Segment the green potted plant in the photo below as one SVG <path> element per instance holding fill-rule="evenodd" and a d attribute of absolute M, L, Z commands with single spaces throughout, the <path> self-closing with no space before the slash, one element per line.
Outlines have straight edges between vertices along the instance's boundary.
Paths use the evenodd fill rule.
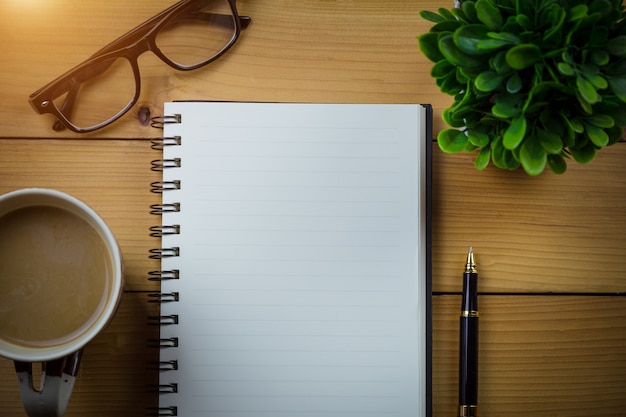
<path fill-rule="evenodd" d="M 460 7 L 421 12 L 422 18 L 434 23 L 429 32 L 418 37 L 420 51 L 434 63 L 431 74 L 442 92 L 454 96 L 454 101 L 441 115 L 448 127 L 439 133 L 437 139 L 441 150 L 450 153 L 464 151 L 477 152 L 474 164 L 481 171 L 491 162 L 499 168 L 514 170 L 521 166 L 529 175 L 538 175 L 547 167 L 555 173 L 566 172 L 566 160 L 571 159 L 583 164 L 592 161 L 598 150 L 619 141 L 626 125 L 626 24 L 621 0 L 477 0 L 461 2 Z"/>

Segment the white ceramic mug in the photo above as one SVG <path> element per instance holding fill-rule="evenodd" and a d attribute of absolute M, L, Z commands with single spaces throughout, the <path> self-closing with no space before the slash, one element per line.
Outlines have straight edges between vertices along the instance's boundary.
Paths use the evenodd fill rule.
<path fill-rule="evenodd" d="M 31 188 L 14 191 L 0 196 L 0 356 L 14 360 L 24 407 L 29 417 L 61 417 L 65 412 L 70 398 L 84 346 L 101 332 L 116 312 L 123 290 L 123 263 L 121 253 L 114 235 L 100 216 L 83 202 L 63 192 L 47 189 Z M 32 364 L 41 362 L 42 371 L 40 387 L 33 387 Z"/>

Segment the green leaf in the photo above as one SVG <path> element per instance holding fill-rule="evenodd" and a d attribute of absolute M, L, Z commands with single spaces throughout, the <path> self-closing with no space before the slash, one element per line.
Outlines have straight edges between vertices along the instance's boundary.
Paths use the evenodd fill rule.
<path fill-rule="evenodd" d="M 456 75 L 453 73 L 445 77 L 439 78 L 436 80 L 436 84 L 440 87 L 441 91 L 447 94 L 451 95 L 455 95 L 460 93 L 465 87 L 465 85 L 458 82 Z"/>
<path fill-rule="evenodd" d="M 478 132 L 474 130 L 470 130 L 469 132 L 468 130 L 468 138 L 470 142 L 474 145 L 478 147 L 484 147 L 488 145 L 490 140 L 490 138 L 488 134 L 480 132 Z"/>
<path fill-rule="evenodd" d="M 440 33 L 443 32 L 453 32 L 463 25 L 463 23 L 457 20 L 448 20 L 437 23 L 429 30 L 432 32 Z"/>
<path fill-rule="evenodd" d="M 501 139 L 492 141 L 491 154 L 491 159 L 495 166 L 502 169 L 507 169 L 507 166 L 505 153 L 507 151 L 502 144 Z"/>
<path fill-rule="evenodd" d="M 495 99 L 495 103 L 491 110 L 494 115 L 501 118 L 506 119 L 512 118 L 516 116 L 521 113 L 524 97 L 522 94 L 500 94 Z"/>
<path fill-rule="evenodd" d="M 513 94 L 517 93 L 522 89 L 523 85 L 522 79 L 519 75 L 518 73 L 514 73 L 507 81 L 506 85 L 506 89 L 508 93 Z"/>
<path fill-rule="evenodd" d="M 608 83 L 606 79 L 600 75 L 583 73 L 583 76 L 592 84 L 595 89 L 605 89 L 608 87 Z"/>
<path fill-rule="evenodd" d="M 426 10 L 424 10 L 419 13 L 420 17 L 421 17 L 426 20 L 431 22 L 438 23 L 445 20 L 442 16 L 434 12 Z"/>
<path fill-rule="evenodd" d="M 469 117 L 474 110 L 471 106 L 466 105 L 462 106 L 455 107 L 450 111 L 452 122 L 450 125 L 452 127 L 461 128 L 467 126 L 466 118 Z"/>
<path fill-rule="evenodd" d="M 626 57 L 626 35 L 621 35 L 616 37 L 609 40 L 606 44 L 606 48 L 609 54 L 619 57 Z"/>
<path fill-rule="evenodd" d="M 438 43 L 438 39 L 439 35 L 437 33 L 429 32 L 418 37 L 418 45 L 420 50 L 429 60 L 433 62 L 438 62 L 445 58 L 439 49 Z"/>
<path fill-rule="evenodd" d="M 591 104 L 587 100 L 583 98 L 578 90 L 576 90 L 575 93 L 577 99 L 582 109 L 585 113 L 590 115 L 593 114 L 593 109 Z"/>
<path fill-rule="evenodd" d="M 457 7 L 455 7 L 449 10 L 455 15 L 456 19 L 465 24 L 467 24 L 471 22 L 471 21 L 462 9 Z"/>
<path fill-rule="evenodd" d="M 444 109 L 442 112 L 442 118 L 445 123 L 449 126 L 457 128 L 461 128 L 465 126 L 465 122 L 463 120 L 459 120 L 455 117 L 456 113 L 452 110 L 449 107 L 448 109 Z"/>
<path fill-rule="evenodd" d="M 488 39 L 487 34 L 489 30 L 485 25 L 479 24 L 469 24 L 461 27 L 454 31 L 453 37 L 455 45 L 464 52 L 473 55 L 479 55 L 484 53 L 484 51 L 478 48 L 478 43 L 483 40 Z"/>
<path fill-rule="evenodd" d="M 476 157 L 474 161 L 474 164 L 476 169 L 481 171 L 485 169 L 488 165 L 490 161 L 491 157 L 491 148 L 486 146 L 481 149 Z"/>
<path fill-rule="evenodd" d="M 584 121 L 594 125 L 601 128 L 609 128 L 614 127 L 615 123 L 614 119 L 610 116 L 605 114 L 594 114 L 584 118 Z"/>
<path fill-rule="evenodd" d="M 536 134 L 537 139 L 542 147 L 549 154 L 558 154 L 562 151 L 563 147 L 563 142 L 561 138 L 557 134 L 541 129 L 537 129 Z"/>
<path fill-rule="evenodd" d="M 520 152 L 520 161 L 525 171 L 530 175 L 535 176 L 540 174 L 544 170 L 547 163 L 547 154 L 545 150 L 540 144 L 538 139 L 534 137 L 529 137 L 522 144 Z"/>
<path fill-rule="evenodd" d="M 507 51 L 501 51 L 491 58 L 489 62 L 489 66 L 497 72 L 502 74 L 510 72 L 511 70 L 510 66 L 506 62 L 505 56 Z"/>
<path fill-rule="evenodd" d="M 495 166 L 502 169 L 508 169 L 513 170 L 519 168 L 519 163 L 512 152 L 506 149 L 502 144 L 502 140 L 498 138 L 492 142 L 491 149 L 491 159 Z"/>
<path fill-rule="evenodd" d="M 590 123 L 583 122 L 585 129 L 587 135 L 591 141 L 594 145 L 600 148 L 607 146 L 609 142 L 609 137 L 607 133 L 601 128 L 594 125 Z"/>
<path fill-rule="evenodd" d="M 479 74 L 477 78 L 475 79 L 474 84 L 477 90 L 484 92 L 490 92 L 497 89 L 502 83 L 504 79 L 504 76 L 500 75 L 494 71 L 488 70 L 490 71 L 485 71 Z"/>
<path fill-rule="evenodd" d="M 485 40 L 480 40 L 477 44 L 477 49 L 484 53 L 490 52 L 511 44 L 509 42 L 495 39 L 487 39 Z"/>
<path fill-rule="evenodd" d="M 595 157 L 596 153 L 596 149 L 591 142 L 590 142 L 581 148 L 574 148 L 570 149 L 571 155 L 578 163 L 582 164 L 586 164 L 592 161 Z"/>
<path fill-rule="evenodd" d="M 486 63 L 479 57 L 468 54 L 459 49 L 455 44 L 452 35 L 448 34 L 440 38 L 439 43 L 439 48 L 441 52 L 452 64 L 462 68 L 477 69 L 484 67 Z"/>
<path fill-rule="evenodd" d="M 467 17 L 469 22 L 473 22 L 478 23 L 478 19 L 474 2 L 469 0 L 467 0 L 462 2 L 461 7 L 461 8 L 463 12 Z"/>
<path fill-rule="evenodd" d="M 578 75 L 576 80 L 576 84 L 577 90 L 582 98 L 589 104 L 593 104 L 600 101 L 600 97 L 597 92 L 592 83 L 590 82 L 582 76 Z"/>
<path fill-rule="evenodd" d="M 568 51 L 566 51 L 561 54 L 563 61 L 571 65 L 575 65 L 575 62 L 571 55 Z"/>
<path fill-rule="evenodd" d="M 518 44 L 522 43 L 521 42 L 520 38 L 516 35 L 512 33 L 502 31 L 504 32 L 488 32 L 487 35 L 490 38 L 503 41 L 513 45 Z"/>
<path fill-rule="evenodd" d="M 438 11 L 439 13 L 444 19 L 449 20 L 456 20 L 456 18 L 452 12 L 446 8 L 439 8 Z"/>
<path fill-rule="evenodd" d="M 563 156 L 559 154 L 560 155 L 548 155 L 547 162 L 548 162 L 548 166 L 553 173 L 558 174 L 562 174 L 566 171 L 567 167 L 566 161 L 564 160 Z"/>
<path fill-rule="evenodd" d="M 584 4 L 580 4 L 573 7 L 569 10 L 569 21 L 574 21 L 579 20 L 587 16 L 588 7 Z"/>
<path fill-rule="evenodd" d="M 560 73 L 566 76 L 574 76 L 576 73 L 573 67 L 570 65 L 564 62 L 560 62 L 557 64 L 557 68 Z"/>
<path fill-rule="evenodd" d="M 488 0 L 478 0 L 475 4 L 476 11 L 478 19 L 488 27 L 492 30 L 497 31 L 502 27 L 503 23 L 503 19 L 499 9 Z"/>
<path fill-rule="evenodd" d="M 542 59 L 542 53 L 540 48 L 534 44 L 521 44 L 513 47 L 506 52 L 506 61 L 510 67 L 517 70 L 521 70 L 530 67 Z"/>
<path fill-rule="evenodd" d="M 595 64 L 601 66 L 607 65 L 610 61 L 610 57 L 608 53 L 604 50 L 600 49 L 593 49 L 591 52 L 591 61 Z"/>
<path fill-rule="evenodd" d="M 526 135 L 527 123 L 526 119 L 522 113 L 515 118 L 511 124 L 506 130 L 503 136 L 503 146 L 507 149 L 512 150 L 518 147 Z"/>
<path fill-rule="evenodd" d="M 582 123 L 579 119 L 575 118 L 571 118 L 573 119 L 565 119 L 570 125 L 575 132 L 580 134 L 584 132 L 584 127 Z"/>
<path fill-rule="evenodd" d="M 436 23 L 443 22 L 445 19 L 438 14 L 429 10 L 422 10 L 420 13 L 420 17 L 425 20 Z"/>
<path fill-rule="evenodd" d="M 456 71 L 456 67 L 444 58 L 433 65 L 430 74 L 434 78 L 440 78 L 452 75 L 452 73 Z"/>
<path fill-rule="evenodd" d="M 607 79 L 610 90 L 623 102 L 626 102 L 626 77 L 616 76 L 607 77 Z"/>
<path fill-rule="evenodd" d="M 468 138 L 463 132 L 456 129 L 443 129 L 438 135 L 437 139 L 439 147 L 446 153 L 456 153 L 462 151 L 466 148 L 468 142 Z"/>

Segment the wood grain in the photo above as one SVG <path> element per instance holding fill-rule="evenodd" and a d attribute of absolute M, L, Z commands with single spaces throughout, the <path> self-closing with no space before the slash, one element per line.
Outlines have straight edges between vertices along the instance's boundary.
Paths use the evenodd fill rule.
<path fill-rule="evenodd" d="M 151 109 L 152 114 L 161 114 L 164 101 L 201 99 L 220 100 L 342 102 L 411 102 L 433 103 L 436 107 L 436 125 L 441 128 L 440 110 L 452 102 L 452 98 L 441 94 L 428 75 L 431 65 L 418 50 L 416 36 L 429 30 L 430 24 L 418 16 L 420 9 L 440 7 L 436 1 L 324 0 L 303 0 L 296 3 L 288 0 L 238 0 L 239 13 L 252 16 L 253 22 L 235 46 L 223 57 L 204 68 L 188 72 L 175 71 L 149 53 L 139 58 L 142 80 L 141 95 L 135 108 L 113 126 L 89 136 L 133 138 L 153 136 L 151 129 L 139 123 L 137 113 L 141 106 Z M 58 137 L 75 135 L 70 132 L 55 133 L 51 129 L 52 118 L 34 113 L 26 100 L 30 94 L 88 57 L 101 47 L 172 3 L 165 0 L 127 2 L 123 0 L 76 2 L 69 0 L 58 0 L 41 8 L 15 1 L 0 4 L 0 38 L 8 39 L 0 66 L 0 79 L 5 80 L 0 93 L 0 136 Z"/>
<path fill-rule="evenodd" d="M 571 161 L 567 172 L 559 176 L 546 171 L 538 177 L 530 177 L 521 171 L 509 172 L 491 167 L 482 172 L 473 169 L 473 155 L 465 154 L 448 155 L 435 148 L 433 152 L 433 263 L 435 272 L 433 284 L 434 292 L 461 291 L 460 270 L 469 245 L 474 247 L 481 275 L 481 291 L 496 292 L 605 292 L 609 293 L 626 292 L 626 258 L 622 255 L 626 244 L 626 177 L 620 173 L 626 172 L 626 143 L 620 143 L 599 152 L 595 161 L 584 166 Z"/>
<path fill-rule="evenodd" d="M 482 416 L 524 416 L 585 417 L 590 415 L 601 417 L 621 417 L 626 406 L 626 397 L 623 393 L 626 385 L 626 297 L 532 296 L 479 296 L 480 322 L 479 377 L 479 400 Z M 461 299 L 456 296 L 440 296 L 434 298 L 433 373 L 433 416 L 454 416 L 458 399 L 458 334 Z"/>
<path fill-rule="evenodd" d="M 155 371 L 146 370 L 146 362 L 155 360 L 157 351 L 147 348 L 146 340 L 158 336 L 158 328 L 147 324 L 146 317 L 158 313 L 158 305 L 147 302 L 149 292 L 158 289 L 158 283 L 147 281 L 146 273 L 159 266 L 146 255 L 157 243 L 147 232 L 156 219 L 147 213 L 149 205 L 160 199 L 149 191 L 149 184 L 161 177 L 148 168 L 156 156 L 147 139 L 159 132 L 139 122 L 137 114 L 141 106 L 158 116 L 165 101 L 191 99 L 265 101 L 432 103 L 435 111 L 434 133 L 442 129 L 441 112 L 453 99 L 440 93 L 429 75 L 431 64 L 418 51 L 416 37 L 431 26 L 419 17 L 419 11 L 450 5 L 432 0 L 238 0 L 239 13 L 251 15 L 254 21 L 231 51 L 210 66 L 191 72 L 175 72 L 150 53 L 140 57 L 142 84 L 138 104 L 118 122 L 89 136 L 51 130 L 52 118 L 35 114 L 27 103 L 28 95 L 91 55 L 101 47 L 171 4 L 173 0 L 44 1 L 0 1 L 0 36 L 3 40 L 0 78 L 0 193 L 23 187 L 51 187 L 71 193 L 94 207 L 111 226 L 122 248 L 127 275 L 124 299 L 113 322 L 87 349 L 68 416 L 142 416 L 159 398 L 145 387 L 157 382 Z M 433 287 L 438 295 L 434 299 L 433 397 L 435 417 L 455 415 L 456 399 L 460 273 L 467 247 L 473 244 L 480 273 L 481 295 L 481 345 L 480 394 L 483 416 L 622 416 L 626 405 L 626 297 L 609 294 L 625 293 L 626 248 L 626 142 L 602 151 L 589 166 L 572 165 L 561 177 L 547 172 L 536 178 L 490 168 L 480 173 L 472 167 L 472 154 L 445 155 L 433 144 Z M 3 416 L 23 417 L 11 361 L 0 359 L 0 402 Z"/>
<path fill-rule="evenodd" d="M 149 238 L 149 227 L 160 222 L 160 218 L 148 214 L 150 204 L 160 201 L 160 196 L 150 192 L 150 183 L 161 178 L 160 174 L 150 171 L 150 160 L 160 158 L 160 153 L 151 150 L 149 141 L 127 140 L 64 140 L 52 139 L 46 140 L 0 139 L 0 193 L 22 188 L 35 187 L 52 188 L 66 192 L 84 201 L 100 214 L 115 234 L 122 251 L 125 267 L 125 290 L 158 290 L 158 284 L 147 280 L 147 272 L 158 268 L 158 262 L 148 258 L 149 249 L 160 244 L 157 239 Z"/>

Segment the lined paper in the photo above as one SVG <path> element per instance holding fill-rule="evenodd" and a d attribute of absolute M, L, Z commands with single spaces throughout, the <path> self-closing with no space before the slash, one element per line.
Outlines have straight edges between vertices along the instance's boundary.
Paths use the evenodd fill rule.
<path fill-rule="evenodd" d="M 178 102 L 165 104 L 165 114 L 182 114 L 182 123 L 165 125 L 164 136 L 180 135 L 182 146 L 166 146 L 163 158 L 181 158 L 181 167 L 164 170 L 164 181 L 181 180 L 181 189 L 163 192 L 163 202 L 181 202 L 181 213 L 163 213 L 163 225 L 180 224 L 181 235 L 163 236 L 163 247 L 180 247 L 180 257 L 162 259 L 162 269 L 180 269 L 180 280 L 162 281 L 162 293 L 179 292 L 179 302 L 162 303 L 162 315 L 178 314 L 180 324 L 162 327 L 161 338 L 178 337 L 178 347 L 162 349 L 161 360 L 178 360 L 179 371 L 161 371 L 161 384 L 177 384 L 179 392 L 161 395 L 161 406 L 177 406 L 179 416 L 190 417 L 425 417 L 426 331 L 424 148 L 425 112 L 421 105 L 407 105 Z"/>

